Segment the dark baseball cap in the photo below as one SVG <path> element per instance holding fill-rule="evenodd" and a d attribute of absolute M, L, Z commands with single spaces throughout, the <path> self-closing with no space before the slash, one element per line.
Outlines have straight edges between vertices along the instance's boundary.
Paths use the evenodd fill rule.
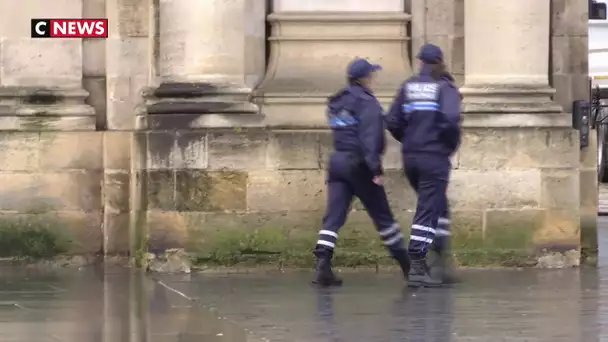
<path fill-rule="evenodd" d="M 381 70 L 383 68 L 377 64 L 372 64 L 365 59 L 357 58 L 351 62 L 348 66 L 347 70 L 347 74 L 349 79 L 360 79 L 369 76 L 373 72 Z"/>
<path fill-rule="evenodd" d="M 419 59 L 424 63 L 431 64 L 435 64 L 439 63 L 443 61 L 443 53 L 441 49 L 437 46 L 432 44 L 426 44 L 421 47 L 419 54 L 417 56 L 418 60 Z"/>

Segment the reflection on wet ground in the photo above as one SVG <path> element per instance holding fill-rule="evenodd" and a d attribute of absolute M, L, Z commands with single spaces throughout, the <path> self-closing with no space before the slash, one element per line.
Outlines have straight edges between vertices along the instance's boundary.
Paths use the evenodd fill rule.
<path fill-rule="evenodd" d="M 0 267 L 0 341 L 38 342 L 57 341 L 84 342 L 200 342 L 234 342 L 257 341 L 248 337 L 245 331 L 228 320 L 218 318 L 215 314 L 169 289 L 161 283 L 141 273 L 122 269 L 116 269 L 101 271 L 90 268 L 78 270 L 58 270 L 54 272 L 43 272 L 11 267 Z"/>
<path fill-rule="evenodd" d="M 533 270 L 470 271 L 465 274 L 466 283 L 447 289 L 425 289 L 412 291 L 404 287 L 397 275 L 346 274 L 344 288 L 328 290 L 318 290 L 308 285 L 309 274 L 276 276 L 245 275 L 224 277 L 195 275 L 185 279 L 164 279 L 167 284 L 190 296 L 196 296 L 200 303 L 215 308 L 228 318 L 261 335 L 277 341 L 508 341 L 602 341 L 608 338 L 608 326 L 602 326 L 602 303 L 608 302 L 608 273 L 603 272 L 604 290 L 599 290 L 601 282 L 596 271 L 568 269 L 547 271 Z"/>
<path fill-rule="evenodd" d="M 463 341 L 608 341 L 608 256 L 600 255 L 601 269 L 531 270 L 501 270 L 469 271 L 464 274 L 465 282 L 452 288 L 407 290 L 397 274 L 345 273 L 345 286 L 337 289 L 319 290 L 309 285 L 310 273 L 231 275 L 191 275 L 169 276 L 147 275 L 122 269 L 101 270 L 94 267 L 77 270 L 70 269 L 43 272 L 11 267 L 0 268 L 0 341 L 39 342 L 53 341 L 96 342 L 186 342 L 315 341 L 373 342 L 412 341 L 428 342 Z M 608 225 L 603 225 L 600 235 L 600 244 L 608 253 Z"/>

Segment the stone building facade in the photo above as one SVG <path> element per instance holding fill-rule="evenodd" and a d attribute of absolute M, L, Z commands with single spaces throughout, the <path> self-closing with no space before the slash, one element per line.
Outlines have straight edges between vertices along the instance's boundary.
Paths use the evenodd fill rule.
<path fill-rule="evenodd" d="M 0 1 L 0 88 L 3 114 L 0 118 L 0 208 L 3 220 L 43 218 L 67 244 L 69 253 L 132 254 L 183 247 L 203 261 L 225 263 L 266 261 L 297 265 L 307 263 L 324 210 L 324 166 L 331 147 L 323 113 L 325 98 L 344 84 L 344 67 L 354 56 L 367 57 L 383 65 L 376 94 L 386 106 L 403 80 L 418 68 L 412 54 L 426 41 L 440 45 L 465 97 L 464 141 L 456 157 L 449 194 L 454 212 L 455 250 L 460 261 L 467 264 L 537 265 L 578 265 L 582 255 L 594 255 L 597 196 L 595 144 L 582 151 L 569 114 L 572 100 L 588 98 L 587 69 L 587 1 L 554 0 L 380 0 L 372 1 L 350 0 L 53 0 L 53 5 L 41 0 Z M 371 223 L 357 202 L 341 237 L 338 261 L 351 265 L 380 263 L 385 257 Z M 30 39 L 30 18 L 109 18 L 109 39 Z M 410 224 L 415 197 L 403 178 L 398 144 L 391 140 L 385 159 L 390 202 L 405 231 Z"/>

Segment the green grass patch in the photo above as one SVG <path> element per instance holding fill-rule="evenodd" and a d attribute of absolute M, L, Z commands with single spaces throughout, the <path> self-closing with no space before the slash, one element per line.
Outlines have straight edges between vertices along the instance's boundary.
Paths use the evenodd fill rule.
<path fill-rule="evenodd" d="M 6 218 L 0 218 L 0 257 L 9 258 L 28 258 L 37 259 L 54 257 L 67 251 L 66 244 L 57 234 L 56 226 L 58 223 L 52 220 L 39 218 L 34 215 L 25 215 L 24 217 Z"/>

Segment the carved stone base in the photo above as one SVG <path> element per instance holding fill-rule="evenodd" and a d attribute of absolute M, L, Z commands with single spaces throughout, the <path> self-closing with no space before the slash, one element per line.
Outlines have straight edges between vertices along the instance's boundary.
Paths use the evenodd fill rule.
<path fill-rule="evenodd" d="M 284 96 L 274 95 L 256 99 L 264 115 L 263 125 L 274 128 L 299 129 L 327 129 L 328 125 L 325 113 L 327 104 L 327 96 L 316 96 L 308 95 L 298 96 L 295 94 L 279 94 Z M 387 109 L 393 100 L 394 94 L 383 93 L 385 94 L 376 94 L 381 104 Z"/>
<path fill-rule="evenodd" d="M 464 113 L 462 126 L 468 128 L 504 128 L 508 127 L 551 128 L 567 128 L 572 126 L 572 115 L 565 113 L 536 113 L 532 112 L 508 113 L 485 113 L 480 112 L 476 113 Z"/>
<path fill-rule="evenodd" d="M 217 85 L 209 83 L 162 83 L 159 87 L 145 89 L 143 96 L 145 100 L 146 110 L 148 114 L 217 114 L 221 113 L 240 114 L 258 114 L 258 107 L 254 104 L 250 102 L 251 89 L 234 87 L 229 85 Z"/>
<path fill-rule="evenodd" d="M 324 109 L 327 97 L 346 85 L 346 70 L 348 63 L 357 57 L 366 58 L 383 66 L 377 80 L 376 92 L 378 96 L 393 97 L 402 82 L 412 74 L 409 58 L 407 42 L 409 38 L 406 26 L 412 15 L 400 12 L 348 12 L 290 11 L 271 14 L 268 19 L 272 26 L 272 33 L 269 39 L 271 53 L 266 77 L 255 92 L 256 102 L 260 105 L 265 116 L 265 124 L 274 127 L 326 127 Z"/>
<path fill-rule="evenodd" d="M 38 131 L 43 130 L 95 130 L 96 126 L 95 110 L 92 106 L 85 104 L 85 100 L 90 94 L 83 89 L 59 89 L 32 87 L 0 87 L 0 130 Z"/>
<path fill-rule="evenodd" d="M 553 101 L 551 97 L 556 91 L 548 86 L 519 86 L 505 85 L 469 86 L 465 85 L 460 91 L 464 97 L 463 102 L 463 112 L 470 113 L 562 113 L 562 109 L 560 105 Z"/>
<path fill-rule="evenodd" d="M 144 89 L 143 93 L 144 101 L 144 107 L 138 117 L 136 125 L 138 129 L 179 129 L 209 127 L 238 127 L 254 125 L 259 126 L 262 120 L 258 106 L 250 101 L 251 97 L 251 89 L 229 85 L 220 85 L 208 83 L 163 83 L 157 87 Z"/>

